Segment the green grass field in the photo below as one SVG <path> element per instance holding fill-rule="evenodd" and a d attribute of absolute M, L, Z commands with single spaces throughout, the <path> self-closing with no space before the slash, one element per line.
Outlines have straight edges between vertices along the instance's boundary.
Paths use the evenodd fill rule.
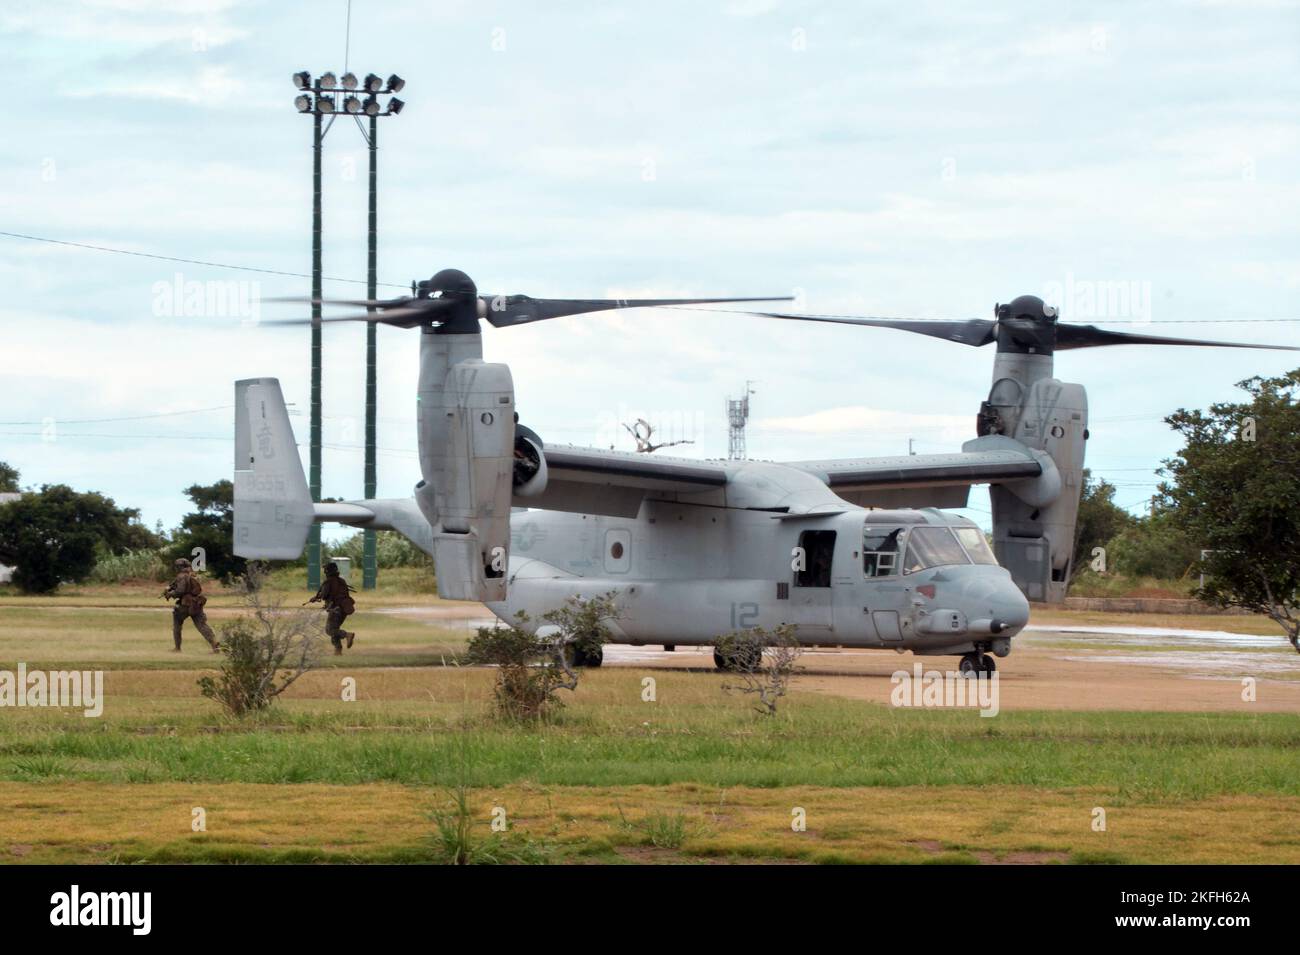
<path fill-rule="evenodd" d="M 0 667 L 106 669 L 103 717 L 56 709 L 0 709 L 0 857 L 9 861 L 435 861 L 435 812 L 447 810 L 452 790 L 464 786 L 476 837 L 489 840 L 494 812 L 512 826 L 504 844 L 528 848 L 525 858 L 559 861 L 1054 862 L 1300 862 L 1300 723 L 1294 715 L 1017 711 L 986 720 L 973 711 L 906 710 L 797 690 L 774 719 L 759 718 L 715 674 L 620 667 L 589 671 L 557 719 L 538 728 L 504 724 L 490 716 L 492 671 L 448 665 L 469 635 L 466 626 L 383 612 L 399 605 L 439 606 L 429 595 L 366 595 L 357 651 L 308 674 L 264 716 L 235 722 L 198 694 L 194 681 L 216 663 L 196 634 L 188 635 L 184 654 L 171 654 L 167 607 L 142 588 L 88 589 L 51 598 L 0 597 Z M 214 597 L 213 623 L 234 615 L 233 597 Z M 647 675 L 655 679 L 655 702 L 641 699 Z M 344 680 L 355 680 L 356 701 L 342 700 Z M 196 807 L 205 813 L 206 831 L 191 828 Z M 1097 808 L 1106 810 L 1106 831 L 1092 828 Z M 807 831 L 791 829 L 802 809 Z"/>

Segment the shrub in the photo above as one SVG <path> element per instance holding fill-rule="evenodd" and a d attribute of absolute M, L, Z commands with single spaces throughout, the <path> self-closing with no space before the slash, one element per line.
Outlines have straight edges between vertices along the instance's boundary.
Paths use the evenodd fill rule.
<path fill-rule="evenodd" d="M 518 616 L 520 626 L 480 628 L 469 643 L 466 658 L 470 663 L 499 666 L 494 696 L 497 713 L 509 719 L 534 720 L 545 717 L 564 705 L 554 694 L 561 689 L 576 690 L 578 674 L 571 665 L 570 656 L 575 650 L 588 655 L 597 651 L 609 636 L 603 621 L 618 617 L 612 593 L 596 598 L 571 597 L 563 607 L 544 613 L 535 632 L 527 630 L 530 618 L 522 611 Z"/>
<path fill-rule="evenodd" d="M 158 551 L 148 549 L 126 550 L 119 554 L 101 554 L 97 559 L 90 575 L 92 581 L 98 583 L 115 584 L 130 580 L 149 580 L 161 582 L 168 579 L 169 571 L 162 554 Z"/>
<path fill-rule="evenodd" d="M 727 663 L 727 669 L 739 676 L 740 683 L 723 684 L 723 690 L 733 690 L 756 696 L 755 709 L 765 715 L 775 715 L 780 698 L 787 694 L 798 669 L 797 662 L 804 649 L 795 636 L 793 627 L 784 623 L 771 631 L 758 627 L 719 636 L 715 642 L 716 653 Z"/>
<path fill-rule="evenodd" d="M 376 535 L 376 563 L 378 568 L 412 567 L 428 568 L 432 566 L 431 558 L 399 533 L 392 531 L 379 531 Z M 364 532 L 357 532 L 341 542 L 327 547 L 328 557 L 345 557 L 350 559 L 355 568 L 361 568 L 363 564 Z"/>
<path fill-rule="evenodd" d="M 313 668 L 318 658 L 323 635 L 315 613 L 301 608 L 283 609 L 283 599 L 264 587 L 265 569 L 251 562 L 238 582 L 237 589 L 249 613 L 222 627 L 220 643 L 221 662 L 218 677 L 205 676 L 197 681 L 202 695 L 219 703 L 228 714 L 238 717 L 264 709 L 304 673 Z"/>
<path fill-rule="evenodd" d="M 1122 531 L 1105 545 L 1110 570 L 1131 577 L 1153 577 L 1163 579 L 1179 579 L 1185 576 L 1191 567 L 1199 560 L 1200 550 L 1182 529 L 1175 524 L 1170 514 L 1159 513 L 1141 520 Z"/>

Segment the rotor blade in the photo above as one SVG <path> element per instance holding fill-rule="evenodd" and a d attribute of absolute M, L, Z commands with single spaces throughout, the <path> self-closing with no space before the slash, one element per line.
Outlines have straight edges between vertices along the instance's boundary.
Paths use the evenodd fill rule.
<path fill-rule="evenodd" d="M 371 313 L 364 313 L 333 317 L 323 317 L 318 320 L 322 323 L 349 322 L 371 322 L 408 328 L 427 323 L 436 320 L 435 310 L 428 307 L 393 309 Z M 316 320 L 309 318 L 288 318 L 286 319 L 261 319 L 257 324 L 266 325 L 312 325 Z"/>
<path fill-rule="evenodd" d="M 970 319 L 962 321 L 928 320 L 842 316 L 825 316 L 784 313 L 756 312 L 752 314 L 772 318 L 846 324 L 897 329 L 916 333 L 975 347 L 979 347 L 994 342 L 997 323 L 993 320 L 981 319 Z"/>
<path fill-rule="evenodd" d="M 403 306 L 407 303 L 416 300 L 409 296 L 401 296 L 386 300 L 374 299 L 333 299 L 292 296 L 264 298 L 265 302 L 277 303 L 343 305 L 361 308 L 375 307 L 383 309 Z"/>
<path fill-rule="evenodd" d="M 1079 325 L 1058 323 L 1056 327 L 1056 350 L 1132 344 L 1195 346 L 1204 347 L 1225 347 L 1300 351 L 1300 347 L 1288 346 L 1174 338 L 1113 331 L 1090 325 Z"/>
<path fill-rule="evenodd" d="M 486 309 L 485 317 L 494 327 L 504 327 L 555 318 L 600 311 L 630 308 L 727 303 L 774 301 L 791 301 L 793 296 L 736 298 L 603 299 L 559 299 L 535 298 L 524 295 L 499 296 L 480 295 Z"/>

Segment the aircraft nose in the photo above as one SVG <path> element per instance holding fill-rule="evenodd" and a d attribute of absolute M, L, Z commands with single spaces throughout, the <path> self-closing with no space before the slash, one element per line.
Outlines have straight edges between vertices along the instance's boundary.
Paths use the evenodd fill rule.
<path fill-rule="evenodd" d="M 1028 623 L 1030 610 L 1029 602 L 1014 582 L 1007 580 L 999 585 L 991 601 L 994 618 L 1003 624 L 1003 632 L 1009 636 L 1019 632 Z"/>
<path fill-rule="evenodd" d="M 1014 636 L 1027 624 L 1029 617 L 1029 602 L 1008 575 L 999 574 L 995 576 L 991 574 L 971 581 L 965 589 L 966 600 L 973 626 L 983 626 L 996 635 Z"/>

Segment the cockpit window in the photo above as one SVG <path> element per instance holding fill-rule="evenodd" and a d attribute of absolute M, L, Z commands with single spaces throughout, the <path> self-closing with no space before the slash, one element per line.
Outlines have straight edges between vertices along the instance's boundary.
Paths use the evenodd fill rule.
<path fill-rule="evenodd" d="M 894 576 L 900 571 L 898 566 L 900 545 L 903 529 L 895 527 L 875 527 L 867 526 L 864 530 L 864 574 L 867 578 Z"/>
<path fill-rule="evenodd" d="M 997 561 L 987 542 L 983 532 L 977 527 L 954 527 L 954 531 L 970 559 L 976 564 L 996 565 Z"/>
<path fill-rule="evenodd" d="M 904 573 L 911 574 L 932 567 L 959 564 L 966 564 L 970 562 L 949 528 L 933 526 L 913 527 L 908 538 L 907 552 L 904 564 Z"/>

